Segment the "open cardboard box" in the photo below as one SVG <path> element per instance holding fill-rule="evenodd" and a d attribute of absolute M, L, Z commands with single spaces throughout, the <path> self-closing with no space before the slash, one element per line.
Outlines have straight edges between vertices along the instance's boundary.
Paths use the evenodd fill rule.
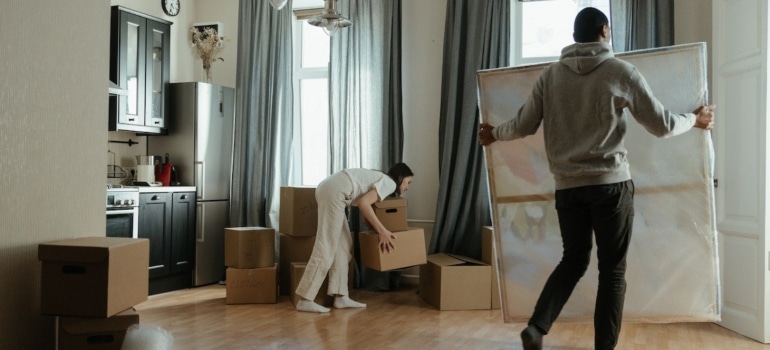
<path fill-rule="evenodd" d="M 459 255 L 440 253 L 427 256 L 428 263 L 420 267 L 419 294 L 427 302 L 440 310 L 465 310 L 490 309 L 491 283 L 491 267 L 483 262 Z"/>

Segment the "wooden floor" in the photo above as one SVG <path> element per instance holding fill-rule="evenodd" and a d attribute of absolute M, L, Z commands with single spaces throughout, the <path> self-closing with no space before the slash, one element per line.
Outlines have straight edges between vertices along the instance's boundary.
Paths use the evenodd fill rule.
<path fill-rule="evenodd" d="M 459 311 L 439 311 L 423 301 L 416 293 L 416 287 L 405 287 L 401 290 L 390 292 L 351 291 L 351 298 L 369 305 L 364 309 L 334 309 L 328 314 L 296 312 L 287 296 L 280 296 L 277 304 L 225 305 L 225 286 L 211 285 L 153 296 L 137 306 L 141 323 L 158 325 L 174 336 L 174 349 L 454 349 L 521 349 L 521 343 L 518 335 L 524 324 L 503 324 L 501 310 Z M 770 349 L 770 345 L 765 345 L 730 331 L 712 323 L 680 323 L 676 324 L 624 324 L 618 349 Z M 593 330 L 591 324 L 557 323 L 544 339 L 544 349 L 593 349 Z"/>

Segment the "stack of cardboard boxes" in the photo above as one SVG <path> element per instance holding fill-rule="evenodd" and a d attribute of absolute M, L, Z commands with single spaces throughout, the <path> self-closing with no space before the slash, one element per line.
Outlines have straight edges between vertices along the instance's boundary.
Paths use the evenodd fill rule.
<path fill-rule="evenodd" d="M 228 267 L 226 271 L 226 304 L 247 304 L 276 303 L 278 291 L 277 282 L 277 267 L 275 263 L 275 230 L 271 228 L 257 227 L 225 228 L 225 263 Z"/>
<path fill-rule="evenodd" d="M 57 346 L 59 350 L 74 349 L 121 349 L 128 327 L 139 322 L 139 316 L 133 307 L 147 299 L 149 278 L 149 240 L 139 239 L 108 237 L 86 237 L 39 244 L 38 249 L 38 259 L 42 262 L 41 277 L 41 314 L 57 316 Z"/>
<path fill-rule="evenodd" d="M 441 253 L 426 257 L 424 229 L 408 227 L 407 218 L 407 200 L 403 198 L 388 198 L 373 205 L 374 213 L 383 225 L 397 237 L 395 241 L 396 249 L 389 253 L 380 251 L 378 234 L 369 227 L 358 210 L 352 210 L 351 225 L 357 228 L 354 232 L 358 231 L 358 244 L 361 265 L 379 271 L 389 271 L 420 266 L 419 292 L 421 297 L 439 310 L 457 310 L 500 309 L 500 298 L 492 227 L 483 227 L 482 232 L 482 261 L 458 255 Z M 317 225 L 317 204 L 315 200 L 315 188 L 305 187 L 282 187 L 280 213 L 280 266 L 281 294 L 291 295 L 295 304 L 297 299 L 294 293 L 312 251 Z M 315 302 L 328 307 L 334 301 L 325 295 L 326 285 L 325 281 Z"/>
<path fill-rule="evenodd" d="M 301 278 L 314 246 L 318 217 L 314 187 L 287 187 L 281 187 L 279 222 L 280 235 L 279 254 L 279 292 L 283 295 L 290 295 L 293 303 L 298 300 L 294 292 Z M 375 203 L 373 207 L 375 214 L 385 227 L 396 235 L 396 250 L 390 253 L 384 253 L 379 250 L 378 235 L 373 231 L 359 232 L 359 245 L 363 265 L 379 271 L 386 271 L 425 264 L 426 258 L 424 231 L 420 228 L 411 228 L 407 227 L 406 200 L 402 198 L 394 198 Z M 333 299 L 326 295 L 327 281 L 324 282 L 314 302 L 328 307 L 333 303 Z M 355 261 L 351 260 L 349 283 L 352 287 L 355 277 Z"/>
<path fill-rule="evenodd" d="M 279 224 L 280 235 L 279 250 L 279 294 L 291 296 L 291 300 L 295 305 L 298 299 L 294 292 L 301 278 L 314 246 L 316 236 L 318 216 L 318 207 L 315 197 L 315 187 L 299 186 L 283 186 L 280 191 Z M 326 295 L 327 281 L 325 280 L 318 293 L 315 302 L 320 305 L 331 306 L 334 299 Z"/>
<path fill-rule="evenodd" d="M 389 198 L 373 204 L 375 214 L 385 228 L 392 232 L 396 236 L 395 245 L 396 249 L 388 253 L 380 250 L 378 233 L 371 231 L 359 232 L 359 238 L 362 265 L 378 271 L 387 271 L 426 264 L 426 254 L 424 230 L 420 228 L 410 228 L 407 224 L 407 202 L 405 198 Z"/>

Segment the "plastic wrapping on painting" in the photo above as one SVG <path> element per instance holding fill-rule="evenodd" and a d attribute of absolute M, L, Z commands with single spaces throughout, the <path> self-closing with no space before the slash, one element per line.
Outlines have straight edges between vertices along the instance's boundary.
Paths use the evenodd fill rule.
<path fill-rule="evenodd" d="M 635 121 L 629 120 L 626 144 L 635 186 L 635 217 L 626 278 L 628 285 L 625 303 L 624 321 L 656 322 L 717 321 L 720 317 L 719 277 L 713 183 L 713 149 L 710 132 L 694 129 L 676 137 L 659 139 L 649 134 Z M 546 160 L 541 129 L 536 135 L 509 142 L 497 142 L 485 148 L 492 204 L 503 313 L 505 322 L 525 322 L 531 315 L 537 298 L 548 276 L 560 259 L 562 251 L 560 233 L 554 202 L 554 181 Z M 707 102 L 705 44 L 700 43 L 625 53 L 616 56 L 635 65 L 644 76 L 657 97 L 667 109 L 677 113 L 690 112 Z M 481 119 L 493 125 L 498 125 L 512 117 L 528 96 L 537 77 L 546 65 L 538 65 L 479 71 L 478 76 Z M 591 264 L 560 315 L 560 321 L 592 321 L 597 288 L 598 274 L 594 248 Z"/>

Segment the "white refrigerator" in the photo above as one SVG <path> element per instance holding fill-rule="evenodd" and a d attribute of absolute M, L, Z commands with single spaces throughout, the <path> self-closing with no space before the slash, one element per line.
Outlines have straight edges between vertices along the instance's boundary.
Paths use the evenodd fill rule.
<path fill-rule="evenodd" d="M 183 185 L 192 185 L 196 187 L 197 196 L 196 227 L 196 248 L 193 285 L 197 286 L 214 283 L 224 279 L 224 229 L 228 226 L 232 172 L 235 92 L 233 88 L 199 82 L 171 83 L 169 90 L 170 95 L 167 122 L 167 135 L 148 137 L 148 154 L 159 155 L 169 154 L 169 160 L 175 167 L 178 181 Z"/>

